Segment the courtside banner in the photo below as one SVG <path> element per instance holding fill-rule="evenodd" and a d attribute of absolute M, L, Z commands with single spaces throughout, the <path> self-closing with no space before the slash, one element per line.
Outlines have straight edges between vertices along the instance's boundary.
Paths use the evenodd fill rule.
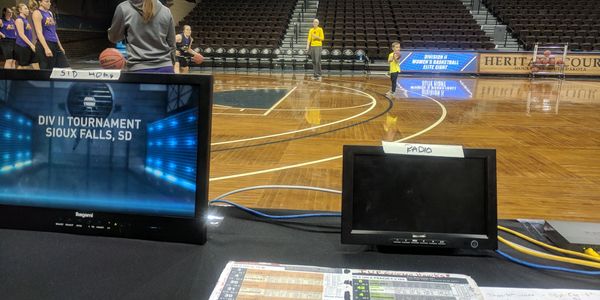
<path fill-rule="evenodd" d="M 532 59 L 532 53 L 481 53 L 479 61 L 479 73 L 484 74 L 526 74 L 530 73 L 530 69 L 529 64 Z M 567 67 L 565 71 L 566 75 L 579 75 L 600 76 L 600 54 L 579 54 L 568 53 L 565 62 Z"/>
<path fill-rule="evenodd" d="M 402 56 L 400 65 L 403 72 L 421 72 L 444 73 L 476 73 L 478 69 L 477 63 L 478 53 L 472 52 L 428 52 L 402 51 Z"/>
<path fill-rule="evenodd" d="M 600 54 L 568 54 L 566 60 L 566 75 L 592 75 L 596 76 L 600 75 Z"/>
<path fill-rule="evenodd" d="M 479 73 L 486 74 L 526 74 L 530 73 L 530 69 L 529 64 L 532 59 L 532 53 L 480 53 L 479 64 Z"/>

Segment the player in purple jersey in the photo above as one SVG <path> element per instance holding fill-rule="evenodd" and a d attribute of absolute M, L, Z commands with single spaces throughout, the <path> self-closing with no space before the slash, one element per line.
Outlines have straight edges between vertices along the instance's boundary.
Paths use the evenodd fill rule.
<path fill-rule="evenodd" d="M 32 32 L 32 28 L 27 19 L 29 15 L 29 9 L 27 5 L 21 3 L 17 5 L 19 15 L 15 21 L 15 25 L 17 32 L 15 50 L 15 56 L 17 63 L 17 69 L 39 69 L 39 65 L 35 53 L 35 47 L 31 40 L 33 36 Z"/>
<path fill-rule="evenodd" d="M 37 38 L 36 51 L 41 69 L 68 68 L 69 64 L 66 57 L 64 49 L 61 44 L 56 31 L 56 22 L 53 14 L 50 10 L 51 4 L 51 0 L 30 0 L 30 6 L 33 6 L 32 9 L 38 7 L 33 12 L 32 17 Z"/>
<path fill-rule="evenodd" d="M 192 49 L 192 44 L 194 40 L 191 36 L 192 32 L 191 26 L 187 25 L 184 25 L 182 34 L 176 34 L 176 61 L 174 69 L 175 73 L 179 73 L 184 74 L 189 73 L 189 66 L 193 56 L 198 54 Z"/>
<path fill-rule="evenodd" d="M 3 55 L 5 59 L 4 69 L 14 69 L 16 68 L 14 56 L 14 51 L 16 39 L 16 29 L 13 17 L 13 9 L 6 7 L 2 9 L 2 18 L 0 22 L 1 27 L 0 30 L 0 37 L 2 38 L 0 41 L 0 47 L 2 51 Z"/>

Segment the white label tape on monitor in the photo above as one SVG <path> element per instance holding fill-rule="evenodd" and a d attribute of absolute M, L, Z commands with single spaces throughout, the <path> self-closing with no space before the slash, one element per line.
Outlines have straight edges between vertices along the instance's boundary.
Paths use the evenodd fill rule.
<path fill-rule="evenodd" d="M 458 145 L 446 145 L 426 144 L 404 143 L 400 143 L 388 142 L 382 141 L 383 147 L 385 153 L 390 154 L 414 155 L 425 156 L 451 157 L 464 158 L 464 154 L 463 147 Z"/>
<path fill-rule="evenodd" d="M 70 69 L 54 68 L 51 75 L 50 79 L 59 79 L 82 80 L 117 80 L 120 78 L 121 72 L 120 70 L 80 70 Z"/>

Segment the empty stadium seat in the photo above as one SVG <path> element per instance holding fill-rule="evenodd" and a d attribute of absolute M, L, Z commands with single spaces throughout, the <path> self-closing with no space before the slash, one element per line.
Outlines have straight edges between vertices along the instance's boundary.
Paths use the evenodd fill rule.
<path fill-rule="evenodd" d="M 191 25 L 195 40 L 194 45 L 201 48 L 224 49 L 239 48 L 243 47 L 248 49 L 259 48 L 259 52 L 248 51 L 244 53 L 245 57 L 257 57 L 265 58 L 264 49 L 268 49 L 269 53 L 280 46 L 297 0 L 281 0 L 277 1 L 265 0 L 201 0 L 194 8 L 177 26 L 177 32 L 181 32 L 183 25 Z"/>
<path fill-rule="evenodd" d="M 392 41 L 401 41 L 402 48 L 453 49 L 495 49 L 494 45 L 481 29 L 464 5 L 458 0 L 407 0 L 399 1 L 377 0 L 320 0 L 318 9 L 317 18 L 324 21 L 322 25 L 333 41 L 324 46 L 333 49 L 339 49 L 342 41 L 342 46 L 354 44 L 356 49 L 365 49 L 369 57 L 385 59 L 389 53 Z"/>
<path fill-rule="evenodd" d="M 600 27 L 600 7 L 597 0 L 548 0 L 544 1 L 510 0 L 483 0 L 484 4 L 490 9 L 491 13 L 507 26 L 513 37 L 517 38 L 525 50 L 531 50 L 536 42 L 549 43 L 570 43 L 569 48 L 575 50 L 594 51 Z"/>

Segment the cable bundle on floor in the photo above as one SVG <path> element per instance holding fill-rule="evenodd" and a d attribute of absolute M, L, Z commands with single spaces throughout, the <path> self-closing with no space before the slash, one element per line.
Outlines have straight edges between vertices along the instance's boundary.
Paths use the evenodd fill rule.
<path fill-rule="evenodd" d="M 498 226 L 498 229 L 509 233 L 539 246 L 565 254 L 582 258 L 584 259 L 578 259 L 554 255 L 545 253 L 528 248 L 509 241 L 498 235 L 498 240 L 516 251 L 539 258 L 556 261 L 574 264 L 593 268 L 600 269 L 600 258 L 596 256 L 560 248 L 542 242 L 515 231 L 502 226 Z M 580 270 L 554 266 L 537 264 L 525 261 L 514 257 L 502 251 L 498 250 L 496 252 L 502 256 L 513 262 L 526 266 L 539 269 L 568 272 L 585 275 L 600 275 L 600 271 L 594 271 Z"/>

